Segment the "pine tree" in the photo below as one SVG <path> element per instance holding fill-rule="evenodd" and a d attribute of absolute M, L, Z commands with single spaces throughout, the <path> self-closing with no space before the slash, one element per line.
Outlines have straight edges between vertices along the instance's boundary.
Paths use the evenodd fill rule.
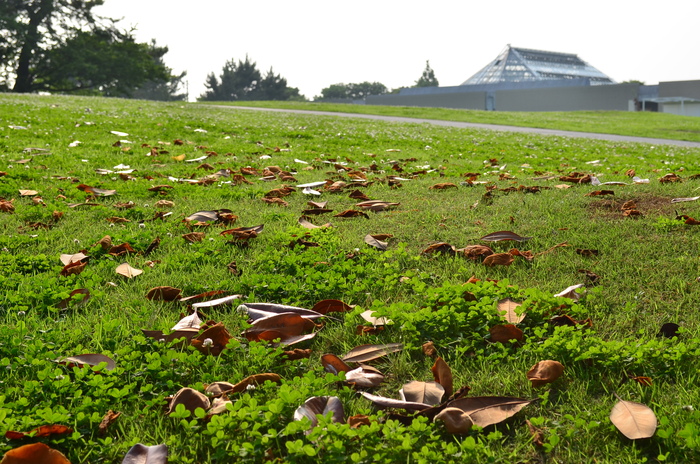
<path fill-rule="evenodd" d="M 416 81 L 415 87 L 435 87 L 439 86 L 439 83 L 432 68 L 430 66 L 429 61 L 426 61 L 426 67 L 424 70 L 420 79 Z"/>

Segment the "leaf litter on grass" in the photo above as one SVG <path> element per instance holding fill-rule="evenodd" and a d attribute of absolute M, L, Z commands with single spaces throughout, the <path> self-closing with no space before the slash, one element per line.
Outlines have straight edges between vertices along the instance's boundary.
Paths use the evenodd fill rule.
<path fill-rule="evenodd" d="M 105 262 L 109 263 L 112 269 L 121 261 L 115 260 L 105 253 L 111 251 L 113 256 L 131 255 L 131 257 L 138 260 L 148 241 L 151 240 L 156 233 L 162 238 L 162 248 L 151 247 L 144 254 L 147 254 L 149 251 L 157 254 L 156 258 L 165 260 L 162 268 L 169 269 L 166 267 L 174 264 L 184 269 L 183 274 L 189 273 L 188 278 L 183 280 L 178 279 L 155 281 L 158 278 L 162 279 L 162 275 L 159 278 L 157 273 L 161 264 L 155 268 L 153 273 L 150 270 L 138 279 L 121 283 L 119 291 L 130 292 L 132 284 L 134 290 L 138 289 L 139 295 L 131 300 L 136 301 L 137 299 L 149 305 L 149 307 L 156 307 L 165 311 L 174 310 L 175 312 L 163 317 L 167 317 L 171 322 L 168 322 L 167 325 L 158 325 L 158 327 L 169 327 L 178 321 L 177 312 L 179 309 L 174 308 L 183 308 L 192 300 L 186 300 L 180 296 L 183 294 L 204 293 L 212 291 L 212 288 L 221 288 L 229 291 L 217 295 L 209 295 L 204 300 L 192 304 L 194 310 L 200 310 L 216 317 L 216 320 L 223 320 L 230 327 L 238 328 L 239 324 L 244 324 L 242 320 L 239 320 L 239 316 L 230 310 L 230 304 L 238 298 L 233 297 L 244 292 L 238 289 L 242 289 L 242 284 L 246 282 L 242 280 L 240 275 L 227 275 L 229 279 L 225 284 L 220 286 L 215 277 L 203 274 L 210 271 L 198 272 L 198 265 L 209 262 L 209 254 L 214 262 L 214 258 L 219 259 L 217 253 L 222 253 L 214 246 L 220 243 L 221 236 L 209 231 L 230 230 L 231 225 L 236 219 L 234 216 L 240 215 L 241 221 L 246 221 L 248 224 L 262 224 L 264 221 L 271 234 L 265 234 L 263 242 L 262 237 L 258 238 L 260 241 L 247 249 L 235 249 L 233 253 L 241 253 L 243 256 L 234 256 L 240 267 L 245 268 L 247 273 L 250 268 L 250 275 L 252 280 L 258 265 L 254 261 L 259 255 L 269 260 L 272 255 L 269 250 L 280 245 L 280 239 L 284 235 L 280 226 L 286 219 L 286 213 L 276 209 L 275 213 L 258 220 L 257 211 L 254 212 L 245 207 L 247 200 L 257 200 L 255 196 L 263 195 L 263 193 L 270 190 L 259 186 L 263 181 L 251 178 L 250 184 L 240 183 L 233 187 L 233 184 L 223 183 L 218 186 L 208 183 L 211 180 L 215 182 L 224 182 L 226 178 L 224 175 L 217 181 L 212 179 L 204 180 L 199 174 L 192 182 L 178 184 L 177 190 L 198 189 L 183 194 L 183 192 L 169 192 L 170 196 L 183 194 L 183 199 L 175 198 L 178 208 L 187 206 L 189 200 L 186 201 L 184 197 L 192 197 L 206 192 L 204 189 L 218 188 L 228 190 L 218 190 L 225 193 L 224 196 L 233 195 L 236 196 L 235 210 L 236 214 L 234 215 L 232 210 L 214 210 L 226 206 L 231 207 L 232 202 L 212 201 L 210 204 L 194 204 L 189 211 L 200 211 L 187 217 L 185 222 L 171 221 L 178 224 L 168 224 L 167 217 L 161 217 L 164 221 L 141 222 L 144 217 L 150 217 L 151 213 L 145 216 L 139 210 L 143 204 L 138 195 L 134 195 L 129 191 L 130 185 L 138 185 L 145 187 L 145 182 L 152 185 L 158 181 L 141 178 L 140 174 L 134 174 L 130 182 L 119 185 L 119 196 L 126 200 L 134 200 L 133 207 L 119 214 L 124 216 L 124 219 L 129 220 L 130 222 L 115 223 L 113 227 L 108 230 L 114 238 L 115 243 L 123 243 L 118 247 L 111 246 L 111 237 L 108 243 L 98 245 L 102 249 L 90 249 L 90 266 L 83 266 L 82 274 L 65 272 L 66 275 L 62 278 L 66 285 L 71 285 L 65 292 L 66 295 L 71 290 L 77 287 L 88 287 L 96 293 L 93 298 L 103 304 L 104 297 L 100 280 L 95 280 L 95 276 Z M 321 346 L 353 346 L 354 343 L 348 343 L 347 340 L 356 340 L 348 337 L 354 337 L 350 330 L 347 335 L 348 338 L 339 341 L 339 345 L 335 345 L 325 337 L 324 331 L 330 329 L 334 331 L 340 330 L 336 325 L 338 321 L 342 321 L 346 316 L 341 313 L 333 315 L 337 320 L 325 319 L 314 315 L 315 318 L 303 317 L 304 315 L 309 316 L 311 311 L 323 316 L 329 312 L 327 309 L 317 308 L 314 306 L 312 310 L 304 314 L 304 306 L 309 307 L 322 296 L 315 294 L 315 282 L 333 282 L 333 279 L 336 279 L 332 266 L 336 266 L 341 256 L 352 256 L 352 258 L 347 258 L 348 263 L 353 263 L 354 267 L 348 267 L 343 270 L 343 275 L 350 275 L 360 271 L 362 277 L 357 277 L 358 288 L 363 284 L 363 280 L 374 282 L 376 287 L 363 289 L 361 295 L 352 289 L 352 282 L 342 293 L 337 288 L 325 291 L 323 297 L 343 298 L 350 303 L 363 305 L 362 310 L 367 312 L 368 308 L 377 309 L 383 305 L 372 306 L 372 300 L 387 302 L 386 306 L 395 302 L 393 300 L 396 299 L 397 302 L 407 300 L 414 301 L 405 296 L 413 294 L 416 298 L 413 299 L 420 302 L 414 306 L 417 311 L 424 302 L 418 301 L 426 297 L 427 290 L 438 287 L 436 283 L 440 276 L 429 275 L 435 271 L 427 272 L 422 269 L 423 264 L 415 261 L 396 271 L 395 275 L 391 276 L 392 281 L 398 282 L 395 284 L 398 289 L 405 289 L 406 295 L 399 296 L 400 293 L 388 293 L 387 290 L 381 286 L 381 277 L 375 281 L 374 276 L 361 267 L 365 266 L 369 269 L 371 267 L 359 251 L 353 252 L 335 246 L 327 247 L 325 257 L 320 255 L 310 264 L 300 260 L 295 266 L 287 268 L 295 272 L 286 273 L 280 266 L 286 265 L 283 255 L 274 256 L 279 261 L 270 260 L 270 269 L 276 269 L 266 274 L 260 274 L 262 278 L 249 286 L 245 293 L 253 289 L 256 291 L 256 297 L 264 296 L 257 301 L 265 301 L 269 303 L 261 303 L 270 305 L 264 309 L 260 306 L 256 308 L 251 302 L 249 311 L 246 312 L 251 319 L 263 319 L 267 317 L 279 317 L 279 313 L 275 313 L 274 310 L 282 309 L 277 306 L 288 306 L 297 304 L 300 312 L 295 314 L 294 319 L 309 319 L 315 325 L 311 326 L 306 322 L 299 323 L 305 327 L 303 331 L 308 333 L 300 333 L 299 335 L 288 335 L 289 330 L 287 326 L 295 326 L 295 324 L 279 323 L 270 327 L 259 327 L 270 332 L 261 338 L 264 343 L 267 346 L 267 342 L 288 338 L 313 336 L 318 332 L 320 341 L 310 340 L 311 351 Z M 392 207 L 391 203 L 399 203 L 400 200 L 402 208 L 406 208 L 407 210 L 413 206 L 412 202 L 409 199 L 410 194 L 395 194 L 396 192 L 409 192 L 412 183 L 408 179 L 424 182 L 423 187 L 435 185 L 435 182 L 450 181 L 456 170 L 455 165 L 449 164 L 443 169 L 446 180 L 438 177 L 438 174 L 428 174 L 429 170 L 427 168 L 412 168 L 411 163 L 418 163 L 418 159 L 425 156 L 422 152 L 416 154 L 417 161 L 400 161 L 389 164 L 379 158 L 370 158 L 378 162 L 380 167 L 378 169 L 392 169 L 399 172 L 403 171 L 400 177 L 387 177 L 383 184 L 381 182 L 372 186 L 366 192 L 373 197 L 385 198 L 392 201 L 374 203 L 369 205 L 374 207 L 370 209 L 370 214 L 365 213 L 368 220 L 362 224 L 368 224 L 371 221 L 380 226 L 370 226 L 371 229 L 365 225 L 360 226 L 357 220 L 342 220 L 338 231 L 310 230 L 310 233 L 327 233 L 331 240 L 337 240 L 337 236 L 346 234 L 348 231 L 365 229 L 355 235 L 359 238 L 354 243 L 357 244 L 362 243 L 362 236 L 367 234 L 367 230 L 402 230 L 401 236 L 397 241 L 396 247 L 399 249 L 394 251 L 394 244 L 386 250 L 388 258 L 379 258 L 377 261 L 380 266 L 391 266 L 392 260 L 398 256 L 399 261 L 408 259 L 401 255 L 404 241 L 408 241 L 410 247 L 417 248 L 420 247 L 420 244 L 416 246 L 411 242 L 412 237 L 406 231 L 423 232 L 419 228 L 404 228 L 406 224 L 401 229 L 385 228 L 384 224 L 393 224 L 389 222 L 401 218 L 404 212 Z M 522 240 L 529 238 L 506 231 L 501 232 L 503 237 L 512 237 L 507 239 L 492 241 L 490 244 L 493 248 L 478 244 L 479 249 L 471 247 L 477 247 L 477 245 L 469 245 L 466 249 L 458 249 L 441 240 L 455 240 L 455 236 L 448 233 L 449 230 L 447 227 L 444 236 L 439 228 L 434 233 L 432 240 L 440 241 L 443 244 L 426 254 L 432 257 L 426 257 L 424 261 L 429 266 L 435 266 L 441 264 L 440 259 L 447 263 L 450 258 L 441 256 L 443 254 L 464 256 L 470 259 L 459 260 L 459 270 L 454 272 L 454 276 L 446 276 L 446 279 L 452 278 L 463 282 L 469 275 L 475 274 L 483 279 L 509 279 L 513 283 L 519 284 L 520 280 L 526 280 L 523 275 L 525 269 L 532 270 L 533 274 L 538 274 L 537 266 L 540 258 L 550 266 L 552 261 L 548 261 L 553 255 L 548 256 L 528 251 L 513 249 L 506 253 L 501 243 L 498 242 L 517 240 L 511 234 L 518 236 Z M 586 316 L 580 308 L 571 313 L 571 315 L 561 314 L 567 312 L 565 309 L 554 309 L 555 305 L 543 315 L 537 312 L 531 313 L 532 301 L 526 303 L 529 312 L 520 312 L 514 302 L 501 310 L 505 314 L 505 321 L 508 324 L 500 324 L 496 326 L 489 324 L 482 327 L 477 337 L 483 341 L 499 341 L 507 346 L 505 349 L 513 350 L 512 353 L 517 353 L 518 344 L 511 344 L 510 341 L 520 339 L 520 343 L 527 344 L 533 337 L 532 331 L 540 322 L 553 320 L 556 317 L 560 318 L 568 317 L 576 327 L 578 324 L 577 319 L 582 319 Z M 446 380 L 449 377 L 442 364 L 434 368 L 437 372 L 433 371 L 434 382 L 429 382 L 425 377 L 407 378 L 406 372 L 387 370 L 385 368 L 387 365 L 392 365 L 388 362 L 387 354 L 360 362 L 374 362 L 384 371 L 384 375 L 372 370 L 370 366 L 362 366 L 349 370 L 336 370 L 337 372 L 345 372 L 347 381 L 356 388 L 385 388 L 383 383 L 375 381 L 386 374 L 391 380 L 392 384 L 401 384 L 407 381 L 418 382 L 424 393 L 440 385 L 447 390 L 447 386 L 443 384 L 449 382 Z M 518 393 L 514 389 L 513 391 L 493 391 L 495 395 L 505 395 L 497 398 L 506 398 L 495 402 L 495 405 L 481 407 L 473 410 L 461 403 L 451 404 L 449 407 L 444 407 L 436 416 L 445 412 L 440 418 L 451 422 L 455 427 L 454 430 L 466 430 L 466 424 L 483 424 L 489 422 L 483 418 L 492 416 L 509 418 L 509 410 L 517 409 L 517 406 L 511 406 L 511 403 L 518 405 L 529 400 L 507 395 Z M 500 223 L 500 212 L 494 212 L 492 215 L 481 214 L 489 208 L 491 211 L 502 207 L 510 198 L 507 195 L 516 195 L 516 190 L 512 193 L 505 192 L 505 189 L 494 190 L 491 205 L 487 205 L 485 201 L 476 210 L 469 210 L 469 217 L 460 219 L 460 227 L 465 226 L 469 230 L 468 237 L 489 237 L 482 235 L 486 230 L 499 230 L 509 226 L 502 225 L 508 222 L 506 214 L 503 224 Z M 384 332 L 371 335 L 363 335 L 363 337 L 373 337 L 369 349 L 366 346 L 354 354 L 358 354 L 360 358 L 349 357 L 348 362 L 355 362 L 353 359 L 364 359 L 363 356 L 381 353 L 387 349 L 379 347 L 387 347 L 406 338 L 412 348 L 426 342 L 425 339 L 415 340 L 404 328 L 403 320 L 388 327 Z M 87 208 L 66 209 L 70 214 L 83 214 L 87 217 L 103 210 L 109 204 L 113 202 L 102 190 L 109 192 L 111 187 L 108 178 L 104 178 L 104 183 L 96 181 L 96 177 L 84 176 L 85 186 L 99 185 L 100 187 L 86 188 L 84 193 L 73 191 L 72 193 L 66 190 L 66 195 L 71 195 L 81 201 L 86 193 L 99 198 L 93 200 L 97 206 L 88 210 Z M 219 347 L 222 350 L 228 345 L 228 340 L 233 339 L 241 340 L 246 337 L 226 335 L 227 331 L 223 323 L 212 321 L 204 330 L 213 330 L 210 335 L 217 331 L 224 335 L 221 341 L 216 341 L 216 337 L 204 336 L 204 332 L 199 335 L 199 330 L 192 335 L 193 342 L 202 353 L 210 353 L 213 347 Z M 332 178 L 330 181 L 324 181 L 319 186 L 326 185 L 333 188 L 320 189 L 319 196 L 334 195 L 333 190 L 348 192 L 350 187 L 355 188 L 349 179 L 349 171 L 335 166 L 341 166 L 339 158 L 328 164 L 328 169 L 333 169 L 326 177 Z M 607 264 L 597 261 L 600 258 L 599 255 L 591 253 L 589 255 L 581 254 L 577 256 L 572 250 L 571 255 L 573 258 L 568 257 L 566 249 L 561 249 L 561 258 L 558 266 L 562 268 L 567 267 L 563 264 L 568 259 L 586 260 L 586 267 L 592 270 L 587 272 L 597 276 L 599 273 L 606 277 L 605 284 L 607 285 L 609 277 L 611 280 L 616 276 L 613 273 L 605 272 L 605 267 L 601 270 L 599 268 Z M 493 310 L 494 302 L 502 300 L 504 297 L 518 298 L 512 301 L 523 301 L 523 294 L 514 290 L 509 293 L 506 290 L 490 293 L 484 292 L 482 287 L 478 291 L 472 289 L 474 299 L 466 298 L 463 299 L 471 305 L 477 305 L 488 300 L 489 311 Z M 162 156 L 156 161 L 171 164 L 163 164 L 164 167 L 148 167 L 148 171 L 144 171 L 144 176 L 150 176 L 154 178 L 156 170 L 172 170 L 172 172 L 166 172 L 166 176 L 172 174 L 179 179 L 185 179 L 194 174 L 194 164 L 188 174 L 167 156 Z M 554 292 L 570 284 L 572 279 L 571 275 L 577 275 L 576 273 L 569 275 L 566 279 L 559 279 L 557 269 L 548 271 L 554 276 L 551 282 L 549 280 L 543 280 L 541 284 L 552 291 L 537 293 L 535 299 L 546 301 Z M 555 244 L 571 237 L 567 236 L 555 239 L 554 235 L 567 235 L 568 232 L 564 231 L 552 233 L 540 229 L 531 243 L 537 242 L 538 249 L 553 250 L 558 246 Z M 568 191 L 580 199 L 583 193 L 580 182 L 588 177 L 591 183 L 596 178 L 593 173 L 582 173 L 581 175 L 569 176 L 578 180 L 575 183 L 572 182 L 570 190 L 545 192 L 542 189 L 538 195 L 553 194 L 553 193 L 568 195 Z M 182 247 L 184 244 L 181 244 L 184 241 L 177 236 L 180 235 L 206 233 L 202 242 L 196 242 L 196 246 L 189 247 L 191 251 L 182 255 L 184 258 L 172 259 L 176 257 L 175 247 Z M 277 157 L 272 163 L 284 168 L 285 159 L 283 157 L 292 155 L 285 155 L 284 152 L 272 150 L 276 143 L 271 144 L 269 149 L 263 146 L 267 144 L 252 144 L 253 147 L 247 147 L 239 151 L 265 150 L 270 156 Z M 459 198 L 458 195 L 471 196 L 472 188 L 480 188 L 476 186 L 463 189 L 461 187 L 449 188 L 441 192 L 435 192 L 433 195 L 442 199 L 454 196 L 454 198 Z M 282 296 L 282 291 L 277 295 L 274 294 L 274 286 L 264 280 L 271 278 L 266 276 L 274 276 L 276 273 L 285 278 L 285 290 L 289 290 L 286 295 Z M 194 317 L 199 317 L 196 312 L 187 312 L 189 316 L 184 316 L 183 314 L 180 322 L 184 325 L 180 329 L 200 329 L 205 322 L 195 322 Z M 511 221 L 516 221 L 524 234 L 535 235 L 529 226 L 526 210 L 522 216 L 511 213 Z M 262 162 L 257 162 L 258 155 L 247 159 L 245 165 L 234 166 L 236 169 L 240 168 L 242 174 L 247 164 L 256 164 L 249 169 L 260 171 L 256 176 L 262 176 L 266 167 Z M 295 282 L 301 274 L 305 277 L 317 271 L 320 273 L 307 280 L 309 288 L 303 292 L 295 293 Z M 500 258 L 492 258 L 493 261 L 499 262 L 500 259 L 512 265 L 506 268 L 505 266 L 494 266 L 493 268 L 487 266 L 472 267 L 473 265 L 482 263 L 489 255 L 500 255 Z M 374 173 L 369 163 L 364 171 L 360 162 L 351 169 L 363 174 L 360 176 L 367 180 L 372 180 L 380 175 Z M 93 236 L 89 236 L 86 240 L 85 235 L 79 236 L 86 243 L 93 243 L 107 231 L 108 224 L 101 220 L 102 224 Z M 146 241 L 138 238 L 138 233 L 140 232 L 138 224 L 146 224 L 149 227 L 159 228 Z M 493 175 L 493 184 L 511 181 L 514 177 L 523 177 L 516 172 L 500 172 L 507 175 L 497 176 Z M 449 353 L 445 344 L 453 348 L 461 348 L 455 341 L 435 340 L 438 349 L 441 353 Z M 336 302 L 322 304 L 328 308 L 339 308 L 345 312 L 353 310 L 352 305 L 348 305 L 337 299 Z M 26 201 L 27 204 L 20 204 L 18 201 L 9 204 L 20 209 L 17 214 L 26 214 L 25 207 L 37 208 L 37 205 L 31 205 L 28 199 L 19 199 L 19 201 Z M 252 238 L 254 234 L 245 230 L 239 230 L 224 235 L 232 235 L 239 239 L 243 238 L 246 242 L 248 238 Z M 333 197 L 339 199 L 339 203 L 333 206 L 339 211 L 352 206 L 353 203 L 344 197 L 341 202 L 340 197 Z M 45 193 L 45 188 L 39 184 L 30 185 L 30 183 L 21 186 L 21 188 L 40 190 L 49 203 L 49 195 Z M 645 208 L 643 201 L 637 201 L 637 207 L 645 216 L 640 220 L 653 213 L 653 208 Z M 313 160 L 313 156 L 308 157 L 309 166 L 318 168 L 323 165 L 321 161 L 323 157 Z M 553 376 L 544 374 L 542 369 L 536 369 L 539 381 L 552 380 Z M 612 260 L 610 247 L 600 245 L 601 255 Z M 285 252 L 297 257 L 299 253 L 309 253 L 309 251 L 303 251 L 302 246 Z M 149 302 L 143 300 L 144 289 L 151 287 L 155 293 L 148 293 L 152 300 Z M 177 284 L 172 284 L 181 287 L 183 291 L 173 287 L 152 287 L 162 283 L 177 282 Z M 289 225 L 294 227 L 304 227 L 312 223 L 307 219 L 296 225 L 293 219 Z M 220 266 L 223 272 L 228 272 L 225 263 L 231 262 L 231 256 L 226 256 Z M 202 150 L 200 153 L 188 155 L 189 158 L 201 158 L 205 150 L 212 151 L 206 148 L 197 148 L 197 150 Z M 290 205 L 300 205 L 300 203 L 293 203 L 299 200 L 297 196 L 300 193 L 289 195 Z M 156 157 L 161 154 L 162 148 L 156 149 L 156 153 L 154 154 L 152 147 L 147 147 L 150 150 L 149 158 Z M 581 250 L 590 251 L 585 249 L 585 243 L 576 242 L 572 240 L 569 241 Z M 495 327 L 505 328 L 501 340 L 496 335 Z M 309 392 L 311 394 L 330 397 L 330 391 Z M 617 219 L 621 219 L 623 210 L 619 210 L 619 202 L 615 202 Z M 663 182 L 662 188 L 672 188 L 678 182 Z M 313 370 L 313 364 L 299 364 L 295 369 L 307 368 Z M 301 169 L 295 174 L 302 182 L 308 179 L 301 176 L 305 174 Z M 200 137 L 213 137 L 213 131 L 198 133 Z M 486 226 L 472 225 L 472 220 L 486 221 Z M 400 281 L 399 276 L 416 275 L 413 280 L 409 279 Z M 680 211 L 687 214 L 687 218 L 698 217 L 692 211 Z M 272 173 L 276 181 L 281 177 L 281 170 Z M 153 195 L 160 195 L 159 192 L 151 192 L 148 202 L 153 204 Z M 399 182 L 404 182 L 403 190 L 391 189 L 391 187 L 397 187 Z M 216 164 L 209 153 L 203 158 L 211 158 L 208 161 L 212 166 Z M 65 297 L 52 295 L 51 301 L 56 302 Z M 285 369 L 281 364 L 271 363 L 275 369 Z M 470 364 L 464 360 L 458 360 L 461 369 L 465 364 Z M 322 320 L 331 322 L 324 322 L 323 332 L 318 330 Z M 680 199 L 681 191 L 670 195 L 668 198 L 674 196 Z M 320 269 L 329 269 L 327 276 L 323 276 Z M 85 310 L 76 305 L 71 305 L 71 308 L 81 311 Z M 423 171 L 426 173 L 416 174 L 414 179 L 409 173 Z M 167 233 L 178 237 L 180 243 L 177 243 Z M 420 213 L 416 210 L 411 219 L 417 219 Z M 137 286 L 139 279 L 143 279 L 144 287 Z M 66 202 L 65 208 L 70 208 L 70 204 L 67 202 L 76 200 L 60 200 Z M 489 179 L 489 174 L 479 174 L 483 179 Z M 563 385 L 560 381 L 554 384 L 555 389 Z M 163 298 L 167 292 L 172 292 L 172 297 Z M 12 179 L 12 172 L 2 177 Z M 219 142 L 211 138 L 210 141 L 214 146 Z M 370 324 L 378 324 L 379 321 L 376 317 Z M 520 373 L 521 381 L 527 385 L 522 373 Z M 478 195 L 467 204 L 472 204 L 475 199 L 482 197 Z M 489 335 L 484 327 L 492 327 Z M 71 219 L 67 213 L 62 221 Z M 367 254 L 377 255 L 372 250 L 368 250 Z M 381 242 L 385 240 L 375 237 L 372 239 Z M 260 232 L 251 227 L 249 230 L 255 230 L 256 237 Z M 139 166 L 140 173 L 147 168 Z M 348 378 L 348 372 L 357 371 Z M 132 312 L 132 308 L 126 308 L 125 312 Z M 422 226 L 427 234 L 429 227 Z M 574 270 L 584 266 L 578 265 L 573 267 Z M 422 242 L 424 248 L 426 243 L 430 243 L 428 240 Z M 457 375 L 461 377 L 465 375 L 462 371 Z M 94 304 L 85 307 L 91 310 Z M 304 157 L 298 152 L 294 156 Z M 386 190 L 376 190 L 379 187 L 386 188 Z M 222 154 L 225 150 L 215 149 Z M 105 205 L 99 205 L 97 202 L 105 202 Z M 292 150 L 297 149 L 292 142 Z M 355 205 L 354 208 L 363 208 L 362 206 Z M 198 228 L 206 232 L 196 232 Z M 527 314 L 527 318 L 517 320 Z M 497 323 L 496 319 L 489 321 L 492 323 Z M 573 224 L 563 224 L 564 226 L 573 226 Z M 234 358 L 240 353 L 230 355 Z M 205 366 L 207 361 L 202 361 L 202 365 Z M 182 135 L 177 135 L 183 139 L 187 139 Z M 374 150 L 380 154 L 383 150 Z M 376 248 L 376 244 L 367 244 Z M 126 293 L 128 302 L 130 293 Z M 332 332 L 334 338 L 338 332 Z M 404 355 L 411 356 L 412 351 Z M 487 396 L 474 398 L 492 398 Z M 595 293 L 590 298 L 598 297 Z M 164 303 L 159 302 L 159 298 L 162 298 Z M 575 376 L 575 372 L 569 374 L 570 376 Z M 385 308 L 382 308 L 382 314 L 385 313 Z M 72 249 L 68 247 L 60 247 L 64 249 Z M 450 397 L 446 391 L 444 396 Z M 521 330 L 522 334 L 513 329 Z M 404 148 L 404 151 L 410 151 L 408 148 Z M 378 210 L 376 215 L 372 210 Z M 531 264 L 533 257 L 535 265 Z M 244 279 L 250 278 L 244 274 Z M 555 289 L 550 287 L 560 285 Z M 320 171 L 316 169 L 316 176 Z M 389 352 L 388 355 L 397 356 Z M 276 349 L 270 346 L 267 349 Z M 60 182 L 73 182 L 68 180 Z M 264 208 L 256 207 L 262 211 Z M 683 214 L 676 214 L 676 216 L 682 216 Z M 585 275 L 591 279 L 590 274 Z M 66 266 L 74 263 L 63 264 Z M 517 357 L 517 354 L 512 354 L 512 356 Z M 691 204 L 690 202 L 678 202 Z M 357 213 L 363 213 L 363 211 L 357 211 Z M 192 265 L 188 261 L 192 259 Z M 134 261 L 134 263 L 140 263 L 140 261 Z M 425 284 L 420 288 L 419 284 Z M 114 298 L 109 294 L 108 298 Z M 255 347 L 255 343 L 249 345 Z M 471 354 L 467 354 L 466 360 Z M 199 356 L 199 353 L 196 352 L 194 354 Z M 135 165 L 131 160 L 129 163 Z M 586 200 L 586 201 L 597 201 L 597 200 Z M 354 159 L 361 159 L 353 156 Z M 117 162 L 108 165 L 115 165 Z M 278 188 L 285 188 L 277 185 Z M 622 199 L 623 195 L 618 194 Z M 176 214 L 170 217 L 175 218 Z M 474 234 L 473 231 L 480 231 Z M 82 264 L 80 259 L 77 262 Z M 314 206 L 323 208 L 324 206 Z M 429 212 L 430 207 L 425 212 Z M 464 343 L 462 339 L 459 343 Z M 158 345 L 153 345 L 156 349 Z M 406 157 L 413 155 L 407 154 Z M 379 222 L 379 221 L 388 221 L 388 222 Z M 322 263 L 331 263 L 331 264 L 322 264 Z M 174 290 L 165 290 L 169 288 Z M 167 303 L 168 300 L 173 303 Z M 483 402 L 488 403 L 486 399 Z M 215 296 L 218 298 L 211 299 Z M 171 189 L 163 189 L 163 191 Z M 72 285 L 75 283 L 80 285 Z M 177 325 L 172 330 L 175 330 Z"/>

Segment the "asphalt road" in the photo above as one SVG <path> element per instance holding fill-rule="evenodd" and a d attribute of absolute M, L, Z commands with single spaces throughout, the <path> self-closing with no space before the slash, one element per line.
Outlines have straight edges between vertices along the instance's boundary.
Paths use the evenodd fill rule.
<path fill-rule="evenodd" d="M 644 143 L 655 145 L 671 145 L 692 148 L 700 148 L 700 142 L 695 142 L 664 139 L 582 132 L 500 125 L 462 122 L 392 116 L 373 115 L 367 114 L 345 113 L 305 110 L 261 108 L 256 107 L 215 105 L 207 105 L 212 107 L 237 110 L 246 110 L 291 113 L 301 114 L 377 120 L 390 122 L 411 123 L 425 123 L 439 126 L 480 129 L 519 133 L 529 133 L 547 136 L 552 136 L 593 139 L 620 142 Z"/>

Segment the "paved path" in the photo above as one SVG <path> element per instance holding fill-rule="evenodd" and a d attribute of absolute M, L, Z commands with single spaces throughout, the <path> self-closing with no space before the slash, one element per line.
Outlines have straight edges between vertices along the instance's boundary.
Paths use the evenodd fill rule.
<path fill-rule="evenodd" d="M 695 142 L 675 140 L 618 135 L 570 131 L 512 126 L 463 122 L 416 118 L 350 113 L 288 109 L 280 109 L 253 107 L 215 105 L 207 105 L 211 107 L 229 109 L 292 113 L 301 114 L 378 120 L 391 122 L 412 123 L 424 123 L 442 126 L 461 128 L 470 128 L 522 133 L 529 133 L 548 136 L 575 137 L 620 142 L 646 143 L 656 145 L 672 145 L 693 148 L 700 148 L 700 142 Z"/>

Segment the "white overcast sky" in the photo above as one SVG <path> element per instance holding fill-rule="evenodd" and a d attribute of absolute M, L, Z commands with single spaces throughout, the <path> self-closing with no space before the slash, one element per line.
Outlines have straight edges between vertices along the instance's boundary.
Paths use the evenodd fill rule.
<path fill-rule="evenodd" d="M 667 81 L 700 79 L 700 36 L 696 22 L 700 16 L 700 2 L 693 0 L 667 0 L 662 2 L 646 0 L 591 0 L 580 2 L 556 0 L 496 0 L 492 1 L 438 0 L 427 2 L 384 0 L 325 1 L 317 0 L 196 0 L 106 0 L 105 5 L 94 10 L 100 15 L 122 19 L 121 28 L 135 27 L 136 40 L 143 42 L 153 39 L 169 48 L 164 62 L 176 72 L 187 71 L 190 101 L 203 93 L 206 75 L 212 71 L 218 76 L 227 59 L 245 59 L 246 53 L 263 73 L 271 67 L 309 99 L 321 94 L 321 89 L 335 83 L 378 81 L 390 88 L 413 85 L 420 76 L 428 59 L 441 86 L 458 85 L 492 61 L 507 45 L 575 54 L 619 82 L 634 79 L 650 84 Z"/>

